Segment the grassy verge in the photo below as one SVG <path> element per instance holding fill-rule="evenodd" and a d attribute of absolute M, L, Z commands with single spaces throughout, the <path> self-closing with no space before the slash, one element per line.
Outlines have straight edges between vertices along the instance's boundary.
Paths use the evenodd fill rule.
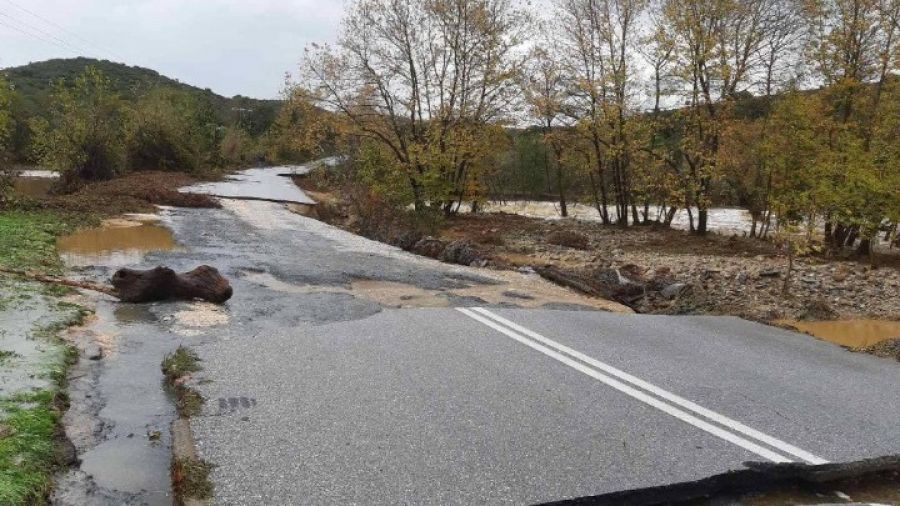
<path fill-rule="evenodd" d="M 48 392 L 44 391 L 34 395 L 29 399 L 8 400 L 0 402 L 0 408 L 6 413 L 0 428 L 7 435 L 0 440 L 0 503 L 13 505 L 20 504 L 39 504 L 50 490 L 50 474 L 53 462 L 54 450 L 54 437 L 58 416 Z"/>
<path fill-rule="evenodd" d="M 196 391 L 184 384 L 185 379 L 191 374 L 200 371 L 199 359 L 193 351 L 183 346 L 179 346 L 176 351 L 166 356 L 163 361 L 161 366 L 168 386 L 174 389 L 176 397 L 176 405 L 181 417 L 186 419 L 199 413 L 203 404 L 203 399 Z"/>
<path fill-rule="evenodd" d="M 65 387 L 68 367 L 77 359 L 77 350 L 63 342 L 58 334 L 69 326 L 82 322 L 87 312 L 79 306 L 57 300 L 72 291 L 68 288 L 46 284 L 36 284 L 0 274 L 0 319 L 36 318 L 26 326 L 0 328 L 0 333 L 7 339 L 37 340 L 46 353 L 40 362 L 26 367 L 19 363 L 19 357 L 6 353 L 4 367 L 14 367 L 25 377 L 42 378 L 41 387 L 17 392 L 6 391 L 0 399 L 0 505 L 21 505 L 44 504 L 52 486 L 52 474 L 59 466 L 69 464 L 62 454 L 60 418 L 67 405 Z M 87 215 L 39 210 L 19 210 L 0 211 L 0 268 L 58 275 L 63 269 L 56 250 L 56 237 L 75 228 L 76 224 L 91 223 Z M 7 334 L 14 328 L 27 328 L 31 329 L 23 335 Z M 24 306 L 44 308 L 38 313 L 19 310 Z"/>
<path fill-rule="evenodd" d="M 176 496 L 183 502 L 187 498 L 201 500 L 209 500 L 212 496 L 213 488 L 209 477 L 212 467 L 209 463 L 198 459 L 188 458 L 173 458 L 172 471 L 173 484 Z"/>
<path fill-rule="evenodd" d="M 56 341 L 57 352 L 48 360 L 42 373 L 51 383 L 50 387 L 0 399 L 0 505 L 30 505 L 44 504 L 52 486 L 52 474 L 57 467 L 68 464 L 58 455 L 61 416 L 67 405 L 67 398 L 65 394 L 66 370 L 77 358 L 78 353 L 75 348 Z M 74 313 L 64 321 L 73 323 L 82 320 L 82 313 Z"/>
<path fill-rule="evenodd" d="M 58 213 L 47 211 L 32 211 L 11 210 L 0 212 L 0 266 L 9 269 L 35 270 L 40 272 L 57 273 L 61 270 L 61 264 L 56 252 L 56 240 L 58 236 L 72 229 L 75 221 L 84 217 L 66 219 Z"/>
<path fill-rule="evenodd" d="M 171 464 L 171 472 L 176 504 L 208 504 L 213 492 L 213 487 L 209 475 L 213 466 L 198 457 L 195 451 L 189 424 L 185 424 L 178 428 L 179 423 L 200 413 L 203 403 L 203 399 L 198 392 L 186 384 L 192 374 L 202 370 L 196 353 L 184 346 L 179 346 L 174 352 L 167 355 L 162 362 L 161 367 L 166 383 L 175 393 L 177 407 L 181 420 L 173 425 L 173 456 Z"/>

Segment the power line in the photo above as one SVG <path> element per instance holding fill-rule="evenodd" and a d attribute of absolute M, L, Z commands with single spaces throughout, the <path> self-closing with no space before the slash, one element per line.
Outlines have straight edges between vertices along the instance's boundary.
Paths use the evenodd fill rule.
<path fill-rule="evenodd" d="M 83 53 L 85 48 L 78 46 L 56 36 L 39 27 L 12 16 L 3 12 L 0 12 L 0 16 L 2 16 L 14 23 L 16 23 L 29 30 L 40 34 L 47 37 L 59 45 L 65 46 L 77 53 Z"/>
<path fill-rule="evenodd" d="M 34 12 L 11 0 L 2 0 L 19 10 L 45 23 L 70 36 L 81 41 L 96 50 L 113 56 L 125 62 L 125 57 L 106 47 L 89 40 L 57 23 L 54 21 Z"/>
<path fill-rule="evenodd" d="M 73 48 L 71 46 L 67 47 L 51 39 L 47 39 L 35 34 L 24 30 L 16 26 L 12 25 L 0 20 L 0 25 L 5 26 L 18 32 L 36 39 L 41 41 L 47 43 L 54 45 L 68 51 L 73 51 Z M 74 50 L 75 55 L 80 51 Z"/>

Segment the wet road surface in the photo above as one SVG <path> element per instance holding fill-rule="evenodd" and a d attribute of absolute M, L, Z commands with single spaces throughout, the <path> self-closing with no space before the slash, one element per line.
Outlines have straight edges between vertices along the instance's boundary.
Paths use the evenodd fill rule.
<path fill-rule="evenodd" d="M 303 165 L 298 167 L 272 168 L 254 168 L 241 171 L 220 182 L 202 183 L 181 189 L 185 192 L 215 195 L 221 197 L 262 200 L 310 205 L 315 203 L 285 175 L 303 174 L 304 170 Z"/>
<path fill-rule="evenodd" d="M 505 275 L 442 264 L 340 231 L 271 202 L 223 200 L 223 209 L 167 209 L 162 216 L 183 249 L 147 255 L 141 266 L 167 265 L 182 271 L 207 262 L 232 280 L 236 296 L 220 311 L 184 303 L 153 305 L 161 340 L 151 347 L 193 346 L 205 369 L 195 377 L 194 386 L 206 400 L 201 414 L 190 421 L 200 456 L 211 463 L 216 504 L 380 503 L 535 503 L 689 481 L 745 467 L 745 462 L 842 462 L 899 453 L 900 371 L 892 361 L 859 354 L 805 336 L 731 318 L 641 316 L 594 311 L 589 302 L 567 297 L 528 275 Z M 355 288 L 361 282 L 410 287 L 410 295 L 386 299 Z M 408 308 L 423 290 L 445 307 Z M 523 309 L 523 295 L 540 301 Z"/>

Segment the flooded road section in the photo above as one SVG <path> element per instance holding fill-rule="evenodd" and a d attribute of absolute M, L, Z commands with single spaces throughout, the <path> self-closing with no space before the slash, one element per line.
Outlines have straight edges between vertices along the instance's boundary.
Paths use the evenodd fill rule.
<path fill-rule="evenodd" d="M 227 322 L 228 317 L 202 303 L 124 304 L 105 298 L 94 302 L 95 317 L 84 326 L 70 330 L 70 338 L 82 351 L 82 358 L 70 373 L 69 392 L 71 405 L 63 419 L 67 434 L 76 447 L 81 465 L 58 477 L 52 503 L 59 505 L 113 505 L 126 504 L 164 506 L 173 504 L 170 474 L 171 450 L 170 424 L 178 417 L 174 402 L 166 387 L 160 365 L 164 357 L 182 344 L 197 345 L 202 341 L 194 338 L 204 331 Z"/>
<path fill-rule="evenodd" d="M 169 470 L 171 455 L 170 424 L 178 415 L 164 384 L 160 365 L 165 355 L 183 343 L 194 343 L 195 327 L 222 323 L 189 316 L 201 305 L 188 303 L 146 304 L 123 304 L 108 296 L 84 297 L 80 304 L 93 309 L 95 314 L 84 326 L 71 329 L 68 338 L 81 350 L 81 359 L 71 370 L 69 380 L 70 407 L 63 420 L 67 435 L 75 446 L 81 465 L 58 476 L 51 503 L 59 505 L 116 505 L 125 504 L 167 506 L 173 503 Z M 96 281 L 107 280 L 117 268 L 156 265 L 147 256 L 155 252 L 178 250 L 178 246 L 164 216 L 148 215 L 127 215 L 118 219 L 106 220 L 100 227 L 82 230 L 59 239 L 60 255 L 68 266 L 76 269 L 83 277 Z"/>
<path fill-rule="evenodd" d="M 788 321 L 780 322 L 815 336 L 821 339 L 852 348 L 865 348 L 887 340 L 900 338 L 900 322 L 896 321 L 876 320 L 837 320 L 833 321 Z"/>

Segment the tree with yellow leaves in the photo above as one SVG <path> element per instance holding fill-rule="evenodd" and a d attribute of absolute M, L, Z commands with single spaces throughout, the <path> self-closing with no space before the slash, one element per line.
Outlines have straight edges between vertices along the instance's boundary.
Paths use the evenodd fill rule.
<path fill-rule="evenodd" d="M 495 139 L 490 130 L 508 120 L 518 97 L 516 83 L 522 60 L 520 50 L 529 27 L 530 15 L 511 0 L 356 0 L 349 5 L 338 46 L 310 46 L 304 59 L 301 84 L 309 92 L 314 104 L 340 116 L 341 134 L 380 145 L 382 151 L 390 154 L 410 189 L 415 209 L 422 210 L 427 206 L 440 206 L 447 214 L 454 211 L 480 179 L 481 163 L 489 140 Z"/>

